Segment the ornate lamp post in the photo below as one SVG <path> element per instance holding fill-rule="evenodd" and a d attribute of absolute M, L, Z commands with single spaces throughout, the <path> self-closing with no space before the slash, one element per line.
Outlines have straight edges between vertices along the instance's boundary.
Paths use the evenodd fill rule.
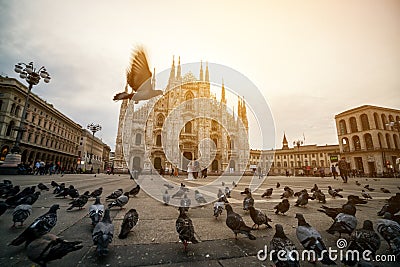
<path fill-rule="evenodd" d="M 298 152 L 299 154 L 299 147 L 304 144 L 303 140 L 299 140 L 301 139 L 294 141 L 293 144 L 295 146 L 297 146 Z M 296 155 L 298 156 L 300 161 L 298 162 L 301 162 L 300 154 Z M 300 169 L 302 167 L 300 163 L 298 167 Z"/>
<path fill-rule="evenodd" d="M 24 127 L 26 113 L 31 91 L 33 86 L 38 84 L 42 77 L 45 83 L 49 83 L 51 78 L 49 74 L 46 70 L 44 66 L 43 66 L 36 70 L 32 61 L 29 64 L 21 63 L 16 64 L 14 70 L 20 74 L 20 78 L 25 79 L 29 85 L 28 89 L 28 93 L 26 97 L 25 104 L 23 110 L 19 128 L 17 130 L 17 135 L 16 139 L 15 144 L 11 150 L 12 153 L 16 153 L 20 154 L 20 150 L 19 146 L 22 136 L 22 132 L 25 131 Z"/>
<path fill-rule="evenodd" d="M 95 133 L 101 130 L 102 128 L 100 124 L 96 124 L 92 123 L 87 125 L 87 129 L 89 129 L 92 133 L 93 137 L 91 147 L 91 151 L 89 160 L 89 164 L 92 164 L 93 152 L 94 139 Z"/>

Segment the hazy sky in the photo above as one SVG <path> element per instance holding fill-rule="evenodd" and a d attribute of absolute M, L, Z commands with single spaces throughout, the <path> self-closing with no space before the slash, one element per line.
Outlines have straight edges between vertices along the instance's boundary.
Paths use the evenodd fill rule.
<path fill-rule="evenodd" d="M 201 60 L 228 66 L 248 77 L 259 89 L 269 104 L 275 121 L 277 145 L 280 149 L 284 130 L 290 144 L 305 135 L 307 144 L 338 144 L 333 116 L 347 109 L 366 104 L 400 109 L 400 1 L 351 1 L 161 1 L 12 1 L 0 0 L 0 74 L 17 77 L 13 70 L 14 63 L 34 61 L 37 66 L 45 65 L 53 78 L 50 84 L 41 83 L 33 89 L 34 93 L 45 99 L 82 126 L 92 122 L 100 123 L 104 129 L 96 134 L 114 149 L 118 122 L 119 104 L 112 101 L 112 96 L 123 89 L 125 84 L 125 74 L 132 48 L 138 44 L 146 47 L 151 67 L 161 71 L 171 67 L 172 55 L 181 56 L 181 63 L 197 62 Z"/>

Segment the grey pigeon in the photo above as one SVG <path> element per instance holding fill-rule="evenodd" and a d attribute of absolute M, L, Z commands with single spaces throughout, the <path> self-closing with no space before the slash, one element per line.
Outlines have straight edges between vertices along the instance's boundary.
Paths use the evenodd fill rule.
<path fill-rule="evenodd" d="M 181 199 L 180 203 L 180 207 L 183 207 L 187 212 L 191 204 L 191 202 L 190 198 L 188 198 L 186 193 L 185 193 L 183 198 Z"/>
<path fill-rule="evenodd" d="M 221 198 L 224 194 L 222 190 L 220 188 L 218 189 L 217 198 Z"/>
<path fill-rule="evenodd" d="M 163 201 L 165 205 L 168 205 L 170 201 L 170 196 L 167 189 L 166 191 L 165 189 L 165 193 L 163 195 Z"/>
<path fill-rule="evenodd" d="M 185 209 L 182 207 L 180 207 L 179 210 L 180 213 L 176 221 L 176 230 L 179 236 L 179 239 L 183 242 L 185 251 L 187 250 L 187 246 L 189 242 L 194 244 L 198 243 L 198 241 L 195 237 L 195 233 L 194 228 L 192 221 L 187 215 Z"/>
<path fill-rule="evenodd" d="M 349 201 L 351 200 L 355 205 L 360 204 L 365 204 L 369 203 L 364 199 L 362 199 L 358 196 L 354 195 L 348 195 L 348 197 L 347 197 Z"/>
<path fill-rule="evenodd" d="M 261 197 L 264 198 L 265 197 L 270 198 L 273 192 L 273 188 L 270 188 L 268 189 L 263 193 Z"/>
<path fill-rule="evenodd" d="M 311 190 L 311 192 L 314 192 L 319 190 L 318 186 L 316 185 L 318 184 L 314 184 L 314 186 Z"/>
<path fill-rule="evenodd" d="M 92 221 L 92 225 L 96 225 L 101 219 L 104 213 L 104 206 L 100 201 L 100 197 L 96 197 L 95 203 L 90 206 L 89 209 L 89 217 L 90 217 Z"/>
<path fill-rule="evenodd" d="M 362 190 L 362 191 L 361 195 L 366 199 L 372 199 L 372 198 L 369 193 L 365 192 L 365 190 Z"/>
<path fill-rule="evenodd" d="M 274 209 L 276 209 L 275 214 L 281 213 L 283 214 L 287 212 L 289 210 L 290 204 L 288 200 L 289 199 L 283 199 L 282 202 L 278 203 L 279 204 L 275 206 Z"/>
<path fill-rule="evenodd" d="M 19 205 L 23 204 L 32 205 L 36 202 L 41 194 L 39 191 L 31 194 L 29 194 L 19 199 L 15 202 L 15 205 Z"/>
<path fill-rule="evenodd" d="M 137 186 L 130 190 L 129 193 L 130 195 L 135 196 L 140 192 L 140 185 L 137 184 Z"/>
<path fill-rule="evenodd" d="M 226 186 L 224 192 L 224 193 L 227 198 L 231 198 L 231 189 L 230 191 L 229 187 Z"/>
<path fill-rule="evenodd" d="M 129 200 L 129 192 L 125 192 L 125 193 L 116 199 L 108 205 L 108 209 L 111 209 L 113 207 L 119 207 L 121 208 L 127 204 Z"/>
<path fill-rule="evenodd" d="M 220 216 L 222 215 L 223 210 L 225 206 L 225 202 L 220 199 L 219 200 L 215 202 L 213 207 L 214 215 L 216 219 Z"/>
<path fill-rule="evenodd" d="M 303 207 L 308 204 L 308 200 L 311 199 L 313 200 L 314 198 L 309 196 L 309 195 L 306 189 L 305 189 L 303 190 L 302 190 L 294 206 L 303 206 Z"/>
<path fill-rule="evenodd" d="M 334 198 L 338 197 L 342 198 L 344 197 L 340 194 L 339 194 L 337 190 L 331 188 L 333 187 L 329 186 L 328 187 L 328 192 L 330 196 L 331 194 L 332 198 Z"/>
<path fill-rule="evenodd" d="M 375 190 L 376 189 L 372 188 L 367 184 L 368 185 L 364 186 L 364 188 L 371 192 Z"/>
<path fill-rule="evenodd" d="M 176 193 L 172 195 L 172 198 L 181 198 L 188 190 L 182 183 L 179 189 Z"/>
<path fill-rule="evenodd" d="M 13 212 L 13 226 L 11 227 L 15 227 L 16 222 L 20 222 L 20 226 L 22 226 L 24 221 L 29 217 L 32 212 L 32 206 L 27 204 L 21 204 L 16 207 Z"/>
<path fill-rule="evenodd" d="M 355 216 L 353 215 L 343 213 L 339 213 L 336 217 L 333 223 L 329 229 L 328 228 L 327 232 L 333 235 L 337 232 L 338 232 L 341 237 L 342 232 L 343 233 L 347 233 L 350 237 L 351 234 L 355 229 L 357 225 L 357 220 Z"/>
<path fill-rule="evenodd" d="M 326 202 L 326 198 L 324 193 L 319 189 L 318 189 L 316 190 L 315 190 L 313 194 L 313 198 L 317 199 L 319 201 L 317 202 L 322 202 L 324 205 Z"/>
<path fill-rule="evenodd" d="M 235 239 L 237 239 L 237 234 L 240 233 L 245 235 L 251 240 L 255 240 L 256 238 L 255 236 L 250 233 L 252 229 L 252 228 L 246 225 L 243 219 L 239 214 L 235 213 L 230 205 L 231 204 L 227 204 L 226 203 L 225 208 L 227 212 L 226 225 L 233 231 L 235 235 Z"/>
<path fill-rule="evenodd" d="M 390 190 L 384 188 L 380 188 L 380 190 L 384 193 L 391 193 Z"/>
<path fill-rule="evenodd" d="M 197 203 L 201 205 L 202 204 L 206 204 L 207 202 L 203 195 L 204 194 L 202 194 L 197 190 L 195 190 L 195 199 L 197 202 Z"/>
<path fill-rule="evenodd" d="M 256 209 L 252 206 L 250 206 L 249 209 L 250 213 L 250 217 L 251 217 L 254 223 L 254 224 L 252 227 L 253 230 L 256 224 L 258 229 L 260 225 L 265 224 L 267 228 L 272 228 L 272 226 L 271 226 L 267 223 L 272 221 L 267 217 L 265 213 L 264 213 L 260 210 Z"/>
<path fill-rule="evenodd" d="M 103 256 L 107 255 L 109 251 L 108 247 L 111 242 L 112 242 L 114 231 L 114 226 L 111 221 L 110 214 L 110 210 L 106 208 L 103 219 L 99 223 L 98 222 L 94 228 L 92 235 L 92 239 L 95 245 L 97 246 L 96 249 L 98 256 Z"/>
<path fill-rule="evenodd" d="M 296 247 L 292 241 L 285 235 L 283 228 L 281 224 L 276 224 L 275 227 L 276 231 L 270 243 L 269 248 L 269 253 L 272 253 L 272 260 L 276 267 L 292 266 L 295 267 L 300 266 L 298 259 L 297 260 L 295 256 L 298 252 Z M 285 251 L 281 253 L 280 251 Z M 280 254 L 278 256 L 278 251 Z"/>
<path fill-rule="evenodd" d="M 126 238 L 128 234 L 137 224 L 139 220 L 139 216 L 136 210 L 137 209 L 130 209 L 124 216 L 124 218 L 121 227 L 120 233 L 118 237 L 121 239 L 122 239 Z"/>
<path fill-rule="evenodd" d="M 388 218 L 390 214 L 386 213 L 384 217 L 384 219 L 378 219 L 377 222 L 377 230 L 379 234 L 383 237 L 388 244 L 393 254 L 396 255 L 397 261 L 400 260 L 400 225 L 396 222 L 386 218 Z"/>
<path fill-rule="evenodd" d="M 62 197 L 64 198 L 69 195 L 70 190 L 74 190 L 75 189 L 73 185 L 71 185 L 67 188 L 63 187 L 65 188 L 62 188 L 61 185 L 59 189 L 62 190 L 54 197 Z M 57 187 L 55 190 L 56 192 Z"/>
<path fill-rule="evenodd" d="M 97 197 L 101 196 L 102 192 L 103 192 L 103 188 L 101 187 L 93 191 L 90 195 L 90 197 L 96 198 Z"/>
<path fill-rule="evenodd" d="M 139 48 L 133 51 L 131 59 L 131 64 L 127 72 L 127 83 L 131 87 L 133 91 L 132 93 L 122 92 L 115 95 L 113 99 L 115 101 L 126 99 L 131 99 L 137 103 L 143 100 L 147 100 L 159 95 L 162 95 L 163 91 L 159 90 L 154 90 L 155 84 L 152 84 L 152 74 L 150 71 L 145 53 L 143 48 Z"/>
<path fill-rule="evenodd" d="M 107 195 L 106 200 L 112 200 L 116 199 L 122 195 L 123 193 L 123 189 L 117 189 L 108 196 Z"/>
<path fill-rule="evenodd" d="M 47 213 L 40 216 L 36 219 L 16 238 L 12 241 L 9 245 L 17 246 L 22 244 L 22 243 L 26 242 L 26 246 L 35 239 L 49 232 L 56 225 L 57 221 L 57 211 L 59 208 L 59 204 L 54 204 Z"/>
<path fill-rule="evenodd" d="M 243 210 L 248 211 L 250 206 L 251 207 L 254 206 L 254 200 L 252 196 L 251 192 L 248 192 L 246 196 L 243 201 Z"/>
<path fill-rule="evenodd" d="M 80 195 L 80 196 L 69 203 L 71 206 L 66 210 L 72 210 L 74 208 L 82 209 L 83 206 L 87 203 L 90 196 L 89 195 L 89 191 L 87 191 L 82 195 Z"/>
<path fill-rule="evenodd" d="M 381 243 L 379 235 L 374 231 L 373 227 L 373 223 L 369 220 L 365 220 L 361 229 L 357 229 L 352 233 L 349 244 L 347 248 L 348 251 L 358 251 L 361 256 L 364 251 L 368 250 L 372 253 L 371 256 L 375 258 L 376 252 L 379 248 Z M 357 263 L 356 259 L 350 257 L 346 257 L 342 262 L 348 266 L 352 266 Z"/>
<path fill-rule="evenodd" d="M 317 230 L 307 223 L 303 215 L 297 212 L 296 217 L 298 220 L 298 226 L 296 230 L 296 234 L 297 238 L 306 250 L 310 250 L 315 251 L 318 258 L 322 258 L 321 262 L 325 265 L 336 265 L 336 263 L 330 259 L 326 253 L 323 253 L 324 250 L 327 251 L 327 249 L 322 239 L 321 234 Z"/>
<path fill-rule="evenodd" d="M 49 233 L 48 233 L 30 243 L 27 248 L 27 255 L 30 260 L 42 266 L 47 266 L 47 263 L 54 260 L 60 259 L 71 252 L 81 249 L 83 246 L 81 241 L 68 241 Z"/>
<path fill-rule="evenodd" d="M 43 183 L 39 183 L 38 186 L 39 189 L 42 190 L 49 191 L 49 188 L 45 185 Z"/>

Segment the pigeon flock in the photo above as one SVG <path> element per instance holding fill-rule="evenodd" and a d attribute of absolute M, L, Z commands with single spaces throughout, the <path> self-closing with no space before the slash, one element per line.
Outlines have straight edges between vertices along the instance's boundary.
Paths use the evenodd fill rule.
<path fill-rule="evenodd" d="M 254 194 L 250 188 L 246 188 L 242 191 L 236 188 L 239 184 L 234 183 L 231 189 L 224 184 L 216 192 L 217 199 L 211 205 L 210 217 L 214 217 L 216 222 L 221 222 L 220 217 L 228 229 L 233 232 L 235 240 L 241 235 L 250 240 L 258 239 L 253 231 L 270 231 L 275 216 L 287 216 L 289 210 L 295 209 L 295 216 L 297 220 L 296 235 L 298 241 L 304 249 L 314 251 L 317 256 L 314 260 L 324 265 L 338 265 L 323 253 L 327 249 L 321 231 L 331 234 L 336 239 L 346 234 L 350 241 L 347 249 L 361 251 L 370 250 L 374 256 L 381 245 L 381 239 L 387 243 L 391 253 L 400 261 L 400 216 L 396 213 L 400 212 L 400 193 L 390 196 L 376 215 L 383 217 L 375 222 L 368 220 L 361 222 L 357 220 L 357 205 L 366 205 L 372 198 L 369 192 L 376 190 L 367 185 L 360 188 L 359 196 L 355 194 L 344 195 L 346 190 L 329 186 L 323 189 L 316 184 L 310 189 L 305 188 L 297 192 L 288 186 L 277 184 L 275 191 L 280 191 L 277 198 L 273 188 L 268 188 L 260 194 Z M 6 200 L 0 202 L 0 216 L 11 209 L 12 213 L 12 228 L 21 228 L 32 213 L 35 203 L 41 195 L 41 191 L 52 191 L 55 200 L 70 206 L 65 209 L 69 212 L 79 212 L 87 208 L 86 212 L 91 231 L 92 240 L 98 257 L 106 257 L 109 253 L 110 245 L 113 241 L 115 227 L 110 214 L 111 209 L 123 210 L 130 200 L 135 198 L 141 190 L 139 185 L 125 191 L 121 188 L 116 189 L 103 198 L 109 203 L 101 203 L 103 188 L 99 186 L 90 193 L 87 189 L 83 194 L 73 185 L 52 181 L 49 187 L 43 183 L 23 188 L 5 179 L 0 185 L 0 196 Z M 27 258 L 41 266 L 46 266 L 48 262 L 59 259 L 72 252 L 83 248 L 82 241 L 68 241 L 61 237 L 51 233 L 58 220 L 57 213 L 61 204 L 53 204 L 47 211 L 38 217 L 7 245 L 12 246 L 25 245 Z M 196 244 L 202 241 L 196 233 L 196 222 L 191 219 L 192 200 L 201 209 L 207 209 L 208 203 L 205 196 L 197 189 L 192 189 L 181 183 L 171 196 L 168 191 L 176 188 L 175 184 L 166 183 L 162 194 L 163 204 L 169 205 L 171 199 L 177 199 L 180 204 L 175 225 L 177 237 L 184 245 L 184 251 L 188 251 L 188 244 Z M 300 266 L 299 260 L 287 255 L 283 258 L 272 251 L 283 250 L 289 252 L 299 250 L 296 245 L 285 233 L 285 228 L 293 227 L 276 222 L 275 231 L 268 248 L 272 254 L 272 260 L 275 266 Z M 322 213 L 321 221 L 330 216 L 332 223 L 328 229 L 318 229 L 318 225 L 310 225 L 307 221 L 307 206 L 311 200 L 323 204 L 316 210 Z M 124 214 L 118 235 L 118 239 L 126 239 L 139 223 L 139 215 L 136 209 L 132 208 Z M 325 204 L 331 199 L 344 198 L 347 195 L 347 203 L 334 207 Z M 273 210 L 262 210 L 256 206 L 259 201 L 269 202 L 275 202 Z M 243 196 L 242 210 L 235 201 L 229 203 L 233 192 L 237 196 Z M 349 259 L 344 259 L 339 263 L 348 266 L 354 266 L 362 263 Z M 382 188 L 379 193 L 390 194 L 390 190 Z M 244 217 L 249 217 L 254 225 L 247 224 L 248 220 Z M 327 198 L 323 191 L 327 192 Z"/>

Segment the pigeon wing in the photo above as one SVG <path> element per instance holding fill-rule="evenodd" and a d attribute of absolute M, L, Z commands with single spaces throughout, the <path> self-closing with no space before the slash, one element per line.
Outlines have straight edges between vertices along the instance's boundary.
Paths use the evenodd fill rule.
<path fill-rule="evenodd" d="M 127 82 L 129 85 L 135 92 L 139 90 L 142 85 L 148 80 L 151 78 L 152 74 L 150 71 L 147 60 L 146 55 L 142 47 L 132 52 L 130 67 L 127 72 Z"/>

